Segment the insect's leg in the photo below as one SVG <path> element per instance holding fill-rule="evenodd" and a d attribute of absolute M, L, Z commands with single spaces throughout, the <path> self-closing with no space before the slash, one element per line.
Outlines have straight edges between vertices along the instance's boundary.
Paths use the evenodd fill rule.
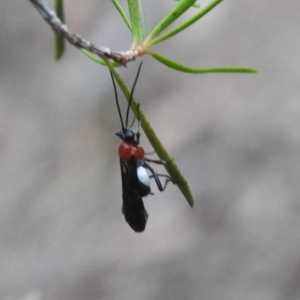
<path fill-rule="evenodd" d="M 149 176 L 151 177 L 149 178 L 154 178 L 154 179 L 159 190 L 160 191 L 164 191 L 168 183 L 168 182 L 172 181 L 174 183 L 172 179 L 169 176 L 161 174 L 157 174 L 148 164 L 144 162 L 143 166 L 148 169 L 153 174 Z M 159 176 L 167 178 L 165 182 L 164 186 L 162 186 L 161 181 L 160 182 Z"/>
<path fill-rule="evenodd" d="M 153 160 L 148 158 L 144 158 L 145 161 L 154 163 L 164 165 L 171 161 L 173 161 L 173 159 L 163 160 Z"/>
<path fill-rule="evenodd" d="M 162 177 L 166 178 L 163 188 L 164 191 L 166 187 L 169 182 L 173 182 L 171 183 L 176 184 L 172 178 L 170 176 L 163 174 L 156 173 L 156 174 L 158 177 Z M 155 177 L 152 175 L 149 176 L 150 179 Z"/>
<path fill-rule="evenodd" d="M 146 152 L 145 155 L 147 156 L 156 154 L 156 151 L 154 150 L 150 152 Z"/>
<path fill-rule="evenodd" d="M 129 127 L 131 129 L 133 127 L 136 117 L 134 115 L 133 120 Z"/>
<path fill-rule="evenodd" d="M 155 174 L 159 177 L 163 177 L 169 179 L 169 181 L 171 181 L 175 184 L 173 180 L 169 175 L 157 173 L 155 171 Z M 152 175 L 150 175 L 149 178 L 154 178 L 154 176 Z"/>

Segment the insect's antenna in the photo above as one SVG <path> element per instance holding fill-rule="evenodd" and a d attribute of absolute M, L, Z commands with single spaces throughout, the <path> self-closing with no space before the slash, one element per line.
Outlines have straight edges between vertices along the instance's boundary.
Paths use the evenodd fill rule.
<path fill-rule="evenodd" d="M 138 119 L 137 131 L 136 135 L 137 139 L 137 143 L 139 144 L 140 136 L 139 128 L 140 124 L 140 105 L 138 102 L 137 107 L 137 121 Z"/>
<path fill-rule="evenodd" d="M 122 117 L 120 108 L 119 104 L 117 91 L 115 82 L 113 74 L 110 72 L 113 84 L 115 95 L 116 103 L 119 115 L 121 122 L 122 130 L 124 130 L 125 129 Z"/>
<path fill-rule="evenodd" d="M 144 63 L 142 61 L 139 66 L 137 74 L 132 88 L 130 96 L 128 105 L 126 115 L 126 120 L 125 124 L 127 128 L 128 122 L 129 112 L 132 100 L 135 87 L 138 79 L 142 64 Z"/>

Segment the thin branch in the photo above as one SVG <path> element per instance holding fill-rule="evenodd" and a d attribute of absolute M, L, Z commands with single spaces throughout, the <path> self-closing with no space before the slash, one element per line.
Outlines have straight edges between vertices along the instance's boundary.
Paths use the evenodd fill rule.
<path fill-rule="evenodd" d="M 63 37 L 71 44 L 76 47 L 80 49 L 84 49 L 88 51 L 97 55 L 103 59 L 107 58 L 115 61 L 125 66 L 127 62 L 134 60 L 140 54 L 138 49 L 129 50 L 124 52 L 117 51 L 113 51 L 106 47 L 99 47 L 92 43 L 84 39 L 80 36 L 74 33 L 69 32 L 67 25 L 62 22 L 58 17 L 55 11 L 49 7 L 45 0 L 29 0 L 34 6 L 38 11 L 44 19 L 52 28 L 55 33 Z"/>

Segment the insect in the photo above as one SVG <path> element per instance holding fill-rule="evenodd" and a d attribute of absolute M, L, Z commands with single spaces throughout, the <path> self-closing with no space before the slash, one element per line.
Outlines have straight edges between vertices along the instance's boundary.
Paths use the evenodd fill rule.
<path fill-rule="evenodd" d="M 139 127 L 140 123 L 139 116 L 139 105 L 138 103 L 137 131 L 135 132 L 128 127 L 129 112 L 135 87 L 138 79 L 142 64 L 141 62 L 131 91 L 127 109 L 125 123 L 124 123 L 121 112 L 118 99 L 117 91 L 113 75 L 111 74 L 115 95 L 116 103 L 122 127 L 116 134 L 122 141 L 119 146 L 118 150 L 118 154 L 120 158 L 120 164 L 123 194 L 122 197 L 123 198 L 122 211 L 126 221 L 135 232 L 144 232 L 148 218 L 148 214 L 144 206 L 142 197 L 152 194 L 150 186 L 150 178 L 154 178 L 158 188 L 162 192 L 170 181 L 174 183 L 170 176 L 156 173 L 148 163 L 149 162 L 160 164 L 165 164 L 167 161 L 159 160 L 152 160 L 145 157 L 145 152 L 143 147 L 139 146 L 140 140 L 140 136 Z M 159 177 L 163 177 L 166 179 L 163 187 Z M 151 175 L 148 174 L 147 170 L 150 170 Z M 135 116 L 132 124 L 133 125 L 135 120 Z"/>

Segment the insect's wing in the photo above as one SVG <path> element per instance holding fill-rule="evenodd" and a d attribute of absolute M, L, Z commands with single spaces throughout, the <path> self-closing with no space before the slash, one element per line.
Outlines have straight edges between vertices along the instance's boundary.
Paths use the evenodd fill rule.
<path fill-rule="evenodd" d="M 120 159 L 120 168 L 121 172 L 122 186 L 123 195 L 126 188 L 126 184 L 127 180 L 126 179 L 127 176 L 128 164 L 124 162 Z"/>
<path fill-rule="evenodd" d="M 143 232 L 145 229 L 148 217 L 148 215 L 147 210 L 146 212 L 143 202 L 141 197 L 134 199 L 132 198 L 130 203 L 123 201 L 122 212 L 124 216 L 126 221 L 132 229 L 136 232 Z"/>
<path fill-rule="evenodd" d="M 148 213 L 145 209 L 142 198 L 140 194 L 140 188 L 139 181 L 137 175 L 137 165 L 135 160 L 133 157 L 126 163 L 120 160 L 121 174 L 122 178 L 123 198 L 123 202 L 122 211 L 127 222 L 134 231 L 139 232 L 144 231 L 148 217 Z"/>

